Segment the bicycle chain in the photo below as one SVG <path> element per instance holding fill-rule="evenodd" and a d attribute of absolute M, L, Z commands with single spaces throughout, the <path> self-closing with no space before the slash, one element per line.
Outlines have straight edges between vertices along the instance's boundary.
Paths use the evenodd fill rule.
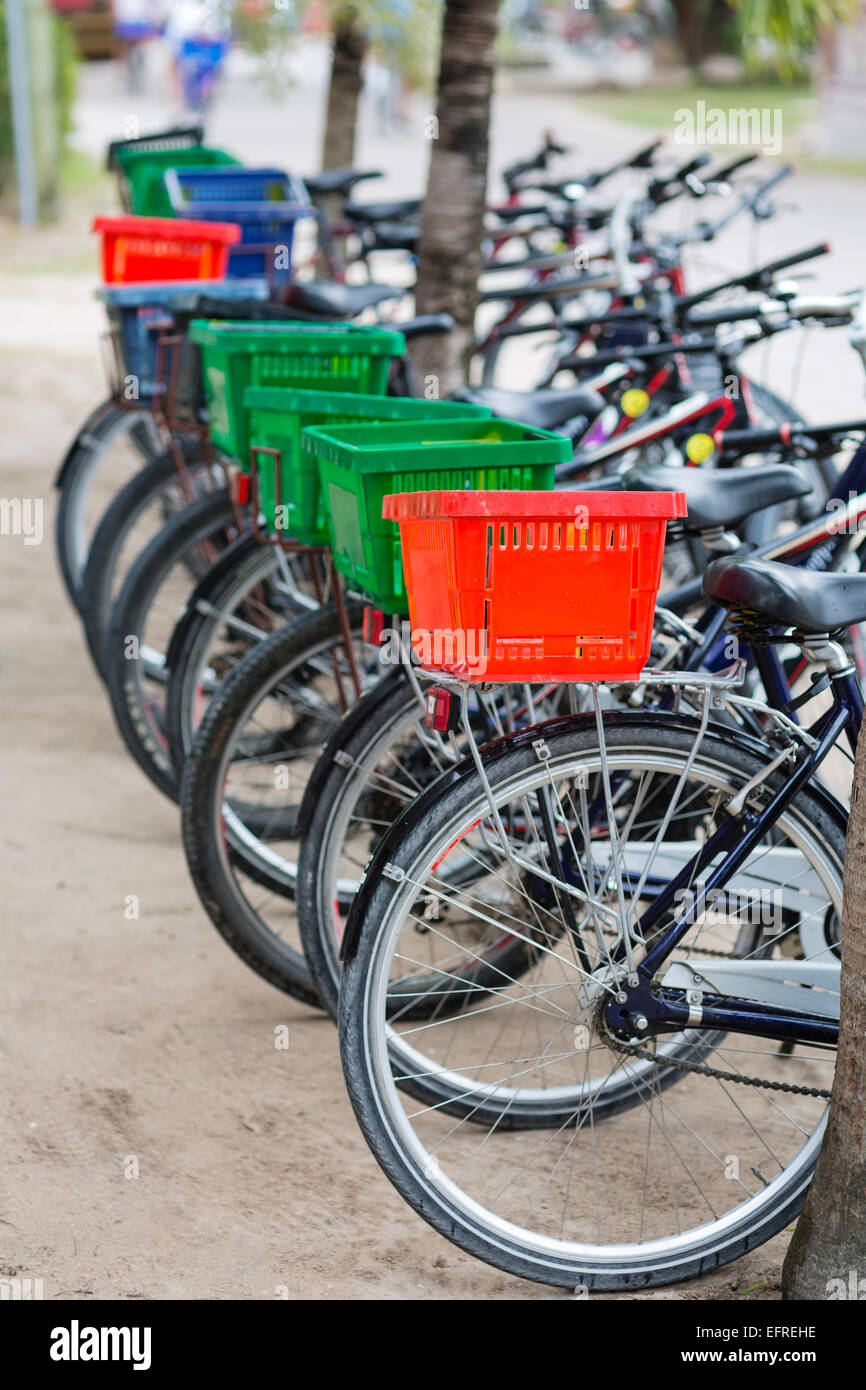
<path fill-rule="evenodd" d="M 641 1057 L 661 1066 L 666 1066 L 731 1082 L 769 1090 L 830 1100 L 831 1092 L 827 1090 L 774 1081 L 727 1072 L 704 1064 L 690 1063 L 675 1059 L 659 1058 L 655 1052 L 646 1047 L 639 1047 L 624 1049 L 625 1055 Z"/>

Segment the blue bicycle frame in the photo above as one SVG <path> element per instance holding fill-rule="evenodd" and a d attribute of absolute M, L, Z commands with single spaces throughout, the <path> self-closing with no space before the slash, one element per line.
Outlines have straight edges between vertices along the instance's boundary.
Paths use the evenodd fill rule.
<path fill-rule="evenodd" d="M 674 878 L 668 881 L 639 920 L 637 932 L 644 941 L 650 939 L 665 916 L 722 851 L 725 856 L 701 883 L 707 897 L 725 886 L 804 787 L 844 732 L 853 752 L 865 708 L 857 677 L 849 673 L 832 678 L 834 698 L 832 707 L 808 732 L 818 741 L 765 807 L 757 811 L 745 808 L 742 816 L 719 827 Z M 795 1043 L 832 1044 L 838 1036 L 837 1022 L 727 997 L 702 1006 L 700 1020 L 694 1021 L 691 1006 L 673 990 L 659 995 L 652 991 L 653 977 L 693 924 L 687 907 L 654 943 L 636 969 L 638 983 L 633 987 L 621 981 L 622 1000 L 613 999 L 605 1008 L 605 1018 L 612 1032 L 634 1034 L 633 1017 L 640 1014 L 649 1022 L 645 1035 L 684 1030 L 729 1031 Z M 769 654 L 766 648 L 754 653 L 760 670 Z"/>

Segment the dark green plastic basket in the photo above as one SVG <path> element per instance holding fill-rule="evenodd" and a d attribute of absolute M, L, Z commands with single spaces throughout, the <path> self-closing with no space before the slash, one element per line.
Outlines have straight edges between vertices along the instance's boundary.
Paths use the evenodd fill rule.
<path fill-rule="evenodd" d="M 385 393 L 390 360 L 405 353 L 405 341 L 400 333 L 376 326 L 298 322 L 265 324 L 194 320 L 190 327 L 190 338 L 201 347 L 204 385 L 212 440 L 245 469 L 249 467 L 249 420 L 244 404 L 244 392 L 249 385 L 289 387 L 380 395 Z"/>
<path fill-rule="evenodd" d="M 364 590 L 378 607 L 389 613 L 408 612 L 397 524 L 382 518 L 382 498 L 389 493 L 450 489 L 552 489 L 556 464 L 572 459 L 573 445 L 566 437 L 513 422 L 490 418 L 486 420 L 425 421 L 311 428 L 304 432 L 304 447 L 316 456 L 335 565 L 354 587 Z"/>
<path fill-rule="evenodd" d="M 360 423 L 421 420 L 428 421 L 486 419 L 492 415 L 488 407 L 457 402 L 268 387 L 249 387 L 244 394 L 244 408 L 248 413 L 252 462 L 257 476 L 261 507 L 269 530 L 282 532 L 305 544 L 318 545 L 330 543 L 322 498 L 317 460 L 302 438 L 302 431 L 311 426 L 330 428 Z M 275 476 L 279 467 L 279 503 L 288 513 L 277 528 Z M 260 448 L 278 451 L 279 456 L 255 452 Z"/>
<path fill-rule="evenodd" d="M 169 217 L 176 216 L 164 180 L 165 170 L 175 167 L 211 165 L 218 166 L 238 165 L 239 160 L 219 148 L 194 145 L 186 148 L 154 150 L 132 146 L 118 151 L 116 158 L 128 186 L 130 210 L 137 215 Z"/>

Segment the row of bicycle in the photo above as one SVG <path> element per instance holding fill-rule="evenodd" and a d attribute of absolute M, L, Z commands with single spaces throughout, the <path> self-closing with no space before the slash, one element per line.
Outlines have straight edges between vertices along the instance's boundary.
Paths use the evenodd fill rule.
<path fill-rule="evenodd" d="M 866 579 L 858 572 L 866 489 L 866 418 L 811 428 L 772 394 L 747 384 L 736 359 L 744 344 L 800 324 L 856 325 L 861 296 L 804 297 L 777 276 L 807 252 L 689 294 L 659 273 L 636 290 L 621 282 L 560 292 L 584 310 L 567 331 L 572 382 L 531 393 L 468 387 L 450 402 L 409 397 L 400 328 L 286 320 L 269 301 L 221 297 L 221 286 L 133 285 L 113 324 L 123 369 L 135 340 L 147 348 L 74 442 L 61 473 L 58 534 L 62 564 L 126 745 L 157 787 L 180 802 L 185 854 L 205 911 L 237 955 L 273 985 L 338 1017 L 345 1074 L 357 1117 L 382 1169 L 417 1212 L 463 1249 L 515 1274 L 567 1287 L 632 1288 L 687 1278 L 743 1254 L 789 1224 L 801 1204 L 821 1139 L 838 1028 L 841 885 L 846 809 L 821 775 L 858 731 Z M 633 217 L 627 263 L 651 257 L 646 220 Z M 691 364 L 719 384 L 733 365 L 742 391 L 696 390 Z M 124 399 L 126 376 L 151 387 Z M 114 491 L 123 461 L 133 476 Z M 656 270 L 670 248 L 660 234 Z M 759 296 L 730 303 L 733 288 Z"/>

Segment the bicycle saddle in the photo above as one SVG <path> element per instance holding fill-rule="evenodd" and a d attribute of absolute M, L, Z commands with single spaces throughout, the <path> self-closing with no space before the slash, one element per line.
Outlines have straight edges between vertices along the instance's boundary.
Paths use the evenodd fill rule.
<path fill-rule="evenodd" d="M 385 222 L 373 224 L 370 229 L 373 237 L 372 250 L 405 250 L 414 252 L 421 234 L 420 224 L 414 223 Z"/>
<path fill-rule="evenodd" d="M 503 205 L 488 210 L 492 216 L 498 217 L 500 223 L 506 223 L 515 222 L 525 216 L 539 216 L 548 212 L 547 207 L 543 204 L 525 204 L 510 206 Z"/>
<path fill-rule="evenodd" d="M 782 502 L 808 495 L 812 491 L 809 482 L 791 465 L 774 465 L 714 470 L 662 465 L 638 464 L 622 475 L 622 486 L 629 490 L 660 492 L 674 490 L 685 492 L 689 514 L 682 524 L 688 531 L 699 531 L 715 527 L 734 527 L 754 513 Z"/>
<path fill-rule="evenodd" d="M 450 331 L 456 327 L 455 321 L 451 315 L 446 313 L 418 315 L 412 319 L 393 324 L 396 330 L 402 333 L 407 341 L 423 336 L 432 335 L 439 335 Z"/>
<path fill-rule="evenodd" d="M 356 184 L 364 180 L 382 177 L 381 171 L 359 171 L 348 168 L 325 170 L 316 175 L 304 177 L 303 182 L 311 196 L 335 193 L 348 195 Z"/>
<path fill-rule="evenodd" d="M 453 394 L 452 399 L 489 407 L 495 416 L 516 421 L 537 428 L 554 430 L 579 416 L 591 421 L 603 410 L 604 404 L 602 397 L 592 389 L 580 388 L 566 390 L 556 389 L 545 389 L 533 392 L 508 391 L 496 388 L 463 386 Z"/>
<path fill-rule="evenodd" d="M 421 199 L 407 199 L 394 201 L 374 203 L 359 203 L 347 200 L 344 209 L 346 217 L 354 221 L 369 222 L 385 222 L 396 221 L 417 215 L 421 207 Z"/>
<path fill-rule="evenodd" d="M 735 556 L 721 558 L 711 563 L 704 574 L 703 593 L 724 607 L 743 610 L 747 615 L 756 615 L 766 623 L 783 627 L 792 627 L 808 633 L 825 633 L 866 621 L 866 575 L 808 571 L 801 568 L 759 559 L 739 559 Z"/>
<path fill-rule="evenodd" d="M 390 286 L 370 284 L 360 285 L 348 285 L 337 282 L 295 283 L 289 285 L 281 295 L 281 302 L 290 308 L 331 318 L 352 318 L 366 309 L 388 300 L 401 297 L 404 291 Z"/>

